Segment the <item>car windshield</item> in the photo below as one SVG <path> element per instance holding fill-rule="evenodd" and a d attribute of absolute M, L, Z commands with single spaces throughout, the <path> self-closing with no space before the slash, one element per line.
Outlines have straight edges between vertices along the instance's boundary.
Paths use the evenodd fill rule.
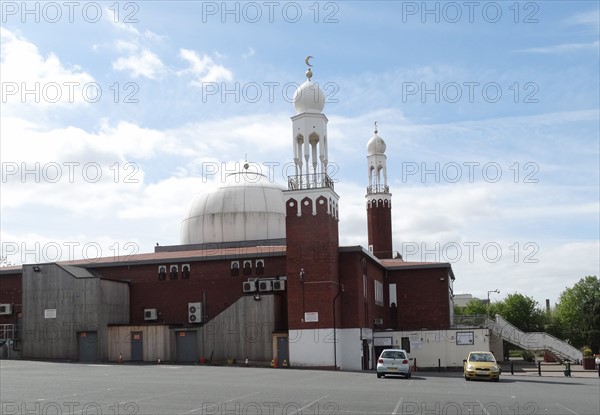
<path fill-rule="evenodd" d="M 495 362 L 495 358 L 491 354 L 485 353 L 477 353 L 475 354 L 471 354 L 469 360 L 469 361 L 474 362 Z"/>
<path fill-rule="evenodd" d="M 381 357 L 384 358 L 404 359 L 406 358 L 403 352 L 397 351 L 386 351 L 382 353 Z"/>

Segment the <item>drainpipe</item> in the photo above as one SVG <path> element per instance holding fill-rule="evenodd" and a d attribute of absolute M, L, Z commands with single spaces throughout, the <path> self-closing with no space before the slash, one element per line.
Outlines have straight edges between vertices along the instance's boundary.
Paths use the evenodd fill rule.
<path fill-rule="evenodd" d="M 343 286 L 342 284 L 338 284 L 338 292 L 334 298 L 333 301 L 333 324 L 334 356 L 334 370 L 337 370 L 337 344 L 336 323 L 336 306 L 335 308 L 336 301 L 338 297 L 343 291 Z"/>

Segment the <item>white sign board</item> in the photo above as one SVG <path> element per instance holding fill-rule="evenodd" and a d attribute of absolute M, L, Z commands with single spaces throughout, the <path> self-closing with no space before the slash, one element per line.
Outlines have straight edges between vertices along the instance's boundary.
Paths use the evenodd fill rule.
<path fill-rule="evenodd" d="M 47 319 L 55 319 L 56 317 L 56 309 L 45 309 L 44 312 L 44 318 Z"/>
<path fill-rule="evenodd" d="M 318 322 L 318 312 L 305 312 L 304 317 L 304 321 L 307 322 Z"/>
<path fill-rule="evenodd" d="M 373 337 L 373 330 L 370 328 L 361 328 L 361 339 L 372 339 Z"/>
<path fill-rule="evenodd" d="M 375 346 L 392 346 L 392 339 L 393 338 L 389 337 L 382 338 L 377 337 L 373 339 L 374 345 Z"/>

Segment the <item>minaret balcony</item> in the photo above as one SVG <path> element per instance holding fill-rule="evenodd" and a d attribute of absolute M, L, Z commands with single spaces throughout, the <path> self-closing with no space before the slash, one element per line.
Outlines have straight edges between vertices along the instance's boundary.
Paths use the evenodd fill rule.
<path fill-rule="evenodd" d="M 367 189 L 367 194 L 372 194 L 389 193 L 389 186 L 385 185 L 376 185 L 372 186 L 368 186 Z"/>
<path fill-rule="evenodd" d="M 311 174 L 307 174 L 291 176 L 288 177 L 288 189 L 291 190 L 316 189 L 319 188 L 329 188 L 334 190 L 334 181 L 325 173 L 315 173 Z"/>

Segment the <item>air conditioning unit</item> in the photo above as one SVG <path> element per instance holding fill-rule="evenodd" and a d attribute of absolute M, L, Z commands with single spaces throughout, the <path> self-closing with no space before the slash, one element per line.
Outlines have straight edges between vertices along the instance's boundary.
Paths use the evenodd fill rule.
<path fill-rule="evenodd" d="M 268 291 L 272 291 L 272 281 L 268 280 L 263 280 L 265 281 L 259 281 L 259 291 L 264 292 Z"/>
<path fill-rule="evenodd" d="M 0 315 L 8 315 L 12 314 L 12 308 L 11 304 L 0 304 Z"/>
<path fill-rule="evenodd" d="M 273 291 L 284 291 L 285 289 L 285 281 L 276 280 L 272 282 Z"/>
<path fill-rule="evenodd" d="M 256 284 L 253 280 L 253 282 L 244 282 L 243 285 L 243 291 L 244 293 L 248 293 L 255 292 L 256 290 Z"/>
<path fill-rule="evenodd" d="M 196 302 L 192 303 L 188 303 L 188 322 L 191 323 L 201 323 L 202 321 L 202 303 L 200 302 Z"/>
<path fill-rule="evenodd" d="M 144 320 L 147 321 L 157 320 L 157 314 L 158 316 L 157 309 L 145 309 L 144 312 Z"/>
<path fill-rule="evenodd" d="M 374 320 L 374 324 L 377 325 L 382 325 L 383 323 L 383 319 L 381 318 L 375 318 Z"/>

